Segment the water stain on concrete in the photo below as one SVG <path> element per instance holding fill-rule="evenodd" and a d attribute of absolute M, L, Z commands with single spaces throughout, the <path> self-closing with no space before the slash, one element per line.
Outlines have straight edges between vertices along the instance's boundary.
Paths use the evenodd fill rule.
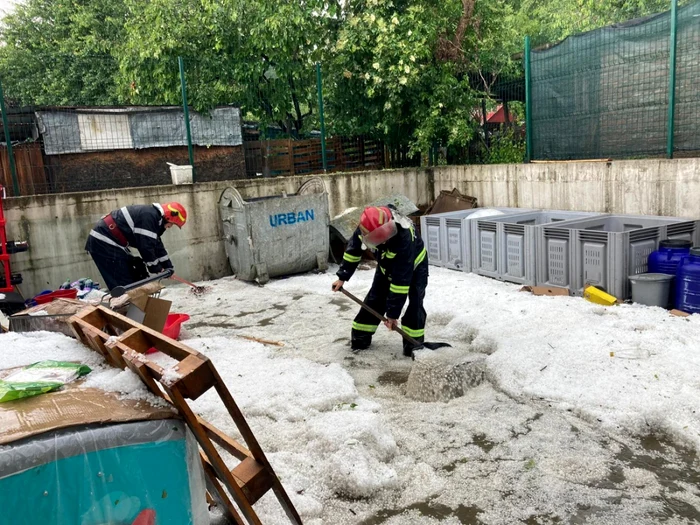
<path fill-rule="evenodd" d="M 449 518 L 457 518 L 460 523 L 466 524 L 479 525 L 483 523 L 477 516 L 484 511 L 477 507 L 460 505 L 455 510 L 445 505 L 431 502 L 421 502 L 403 508 L 382 510 L 378 512 L 373 516 L 361 522 L 360 525 L 381 525 L 393 517 L 409 511 L 416 511 L 423 517 L 441 520 Z"/>
<path fill-rule="evenodd" d="M 477 446 L 485 452 L 488 453 L 498 444 L 486 438 L 485 434 L 475 434 L 472 438 L 472 444 Z"/>
<path fill-rule="evenodd" d="M 330 305 L 331 304 L 338 307 L 340 313 L 348 311 L 352 309 L 352 306 L 347 302 L 349 301 L 342 299 L 344 298 L 335 298 L 330 301 Z"/>
<path fill-rule="evenodd" d="M 399 386 L 405 384 L 408 380 L 410 370 L 403 370 L 401 371 L 387 371 L 383 373 L 378 377 L 377 381 L 380 385 L 387 386 Z"/>

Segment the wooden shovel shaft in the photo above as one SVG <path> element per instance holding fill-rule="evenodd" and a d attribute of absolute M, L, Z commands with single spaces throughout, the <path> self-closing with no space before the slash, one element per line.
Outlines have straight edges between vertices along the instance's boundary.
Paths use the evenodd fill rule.
<path fill-rule="evenodd" d="M 365 303 L 355 296 L 343 288 L 341 286 L 340 290 L 342 293 L 379 319 L 380 321 L 385 322 L 387 318 L 370 307 Z M 397 326 L 393 326 L 393 330 L 397 332 L 407 341 L 416 346 L 420 346 L 422 343 L 419 342 L 405 333 L 402 329 Z"/>
<path fill-rule="evenodd" d="M 198 288 L 198 286 L 178 276 L 173 274 L 171 277 L 171 278 L 184 284 L 188 285 L 193 288 Z"/>

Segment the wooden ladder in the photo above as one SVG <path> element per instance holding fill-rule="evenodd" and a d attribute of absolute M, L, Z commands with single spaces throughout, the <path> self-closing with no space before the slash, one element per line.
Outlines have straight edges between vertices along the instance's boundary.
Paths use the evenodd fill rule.
<path fill-rule="evenodd" d="M 104 356 L 109 364 L 124 369 L 128 367 L 138 375 L 152 393 L 163 398 L 175 406 L 201 446 L 200 454 L 207 479 L 208 500 L 216 500 L 222 507 L 228 519 L 240 525 L 245 525 L 241 513 L 250 525 L 262 524 L 252 506 L 271 488 L 292 524 L 302 524 L 301 519 L 240 410 L 211 361 L 202 354 L 103 306 L 85 308 L 68 321 L 78 340 Z M 212 388 L 216 390 L 247 446 L 241 444 L 194 413 L 186 400 L 196 399 Z M 179 362 L 171 373 L 151 360 L 144 353 L 151 348 L 155 348 Z M 216 444 L 241 462 L 231 470 L 227 467 L 215 445 Z"/>

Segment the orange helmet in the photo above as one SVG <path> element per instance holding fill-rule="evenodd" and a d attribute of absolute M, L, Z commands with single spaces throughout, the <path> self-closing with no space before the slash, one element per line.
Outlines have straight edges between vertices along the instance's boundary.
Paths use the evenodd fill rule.
<path fill-rule="evenodd" d="M 177 225 L 180 229 L 184 226 L 187 220 L 187 212 L 183 205 L 177 202 L 169 202 L 162 205 L 164 216 L 165 221 Z"/>
<path fill-rule="evenodd" d="M 367 207 L 362 214 L 359 227 L 363 235 L 362 239 L 365 245 L 374 248 L 392 238 L 397 232 L 397 228 L 391 210 L 386 207 Z"/>

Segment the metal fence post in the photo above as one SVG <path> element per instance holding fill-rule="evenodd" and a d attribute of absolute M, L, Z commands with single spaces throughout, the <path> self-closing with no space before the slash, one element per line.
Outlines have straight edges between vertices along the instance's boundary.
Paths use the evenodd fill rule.
<path fill-rule="evenodd" d="M 326 138 L 323 101 L 322 82 L 321 66 L 320 62 L 316 62 L 316 68 L 317 86 L 318 98 L 319 114 L 321 133 L 321 147 L 323 169 L 325 173 L 327 170 Z"/>
<path fill-rule="evenodd" d="M 189 162 L 192 167 L 193 179 L 193 184 L 196 180 L 195 175 L 194 156 L 190 125 L 189 112 L 187 98 L 187 91 L 184 67 L 184 63 L 182 57 L 178 57 L 179 68 L 182 98 L 185 124 L 188 147 Z"/>
<path fill-rule="evenodd" d="M 525 40 L 524 58 L 525 74 L 526 121 L 526 162 L 533 160 L 533 146 L 532 123 L 532 104 L 531 81 L 531 63 L 530 56 L 531 52 L 530 41 L 530 37 L 526 35 Z"/>
<path fill-rule="evenodd" d="M 2 121 L 4 132 L 7 148 L 7 152 L 13 187 L 13 196 L 20 196 L 20 192 L 19 181 L 18 183 L 16 168 L 12 146 L 6 108 L 4 100 L 4 92 L 0 81 L 0 110 L 2 114 Z"/>
<path fill-rule="evenodd" d="M 667 133 L 667 156 L 669 159 L 673 158 L 674 149 L 675 115 L 676 68 L 677 32 L 677 0 L 671 0 L 671 15 L 670 38 L 669 73 L 669 89 L 668 110 Z"/>

